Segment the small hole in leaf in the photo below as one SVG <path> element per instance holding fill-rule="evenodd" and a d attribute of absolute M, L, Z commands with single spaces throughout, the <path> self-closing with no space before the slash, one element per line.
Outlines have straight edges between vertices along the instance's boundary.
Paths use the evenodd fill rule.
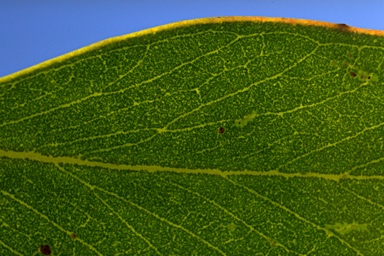
<path fill-rule="evenodd" d="M 49 245 L 41 245 L 40 248 L 40 252 L 44 255 L 51 255 L 51 249 Z"/>
<path fill-rule="evenodd" d="M 219 133 L 222 134 L 225 132 L 225 129 L 222 127 L 219 128 Z"/>

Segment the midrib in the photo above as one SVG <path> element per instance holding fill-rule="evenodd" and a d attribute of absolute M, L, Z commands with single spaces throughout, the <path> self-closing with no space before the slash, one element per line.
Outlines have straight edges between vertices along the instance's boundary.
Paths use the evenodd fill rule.
<path fill-rule="evenodd" d="M 60 157 L 46 156 L 36 152 L 31 151 L 27 152 L 7 151 L 0 149 L 0 157 L 4 157 L 14 159 L 20 159 L 38 161 L 44 163 L 57 164 L 61 163 L 92 167 L 106 168 L 108 169 L 132 171 L 159 172 L 170 172 L 188 174 L 201 174 L 216 175 L 224 177 L 238 175 L 263 176 L 276 176 L 288 178 L 293 178 L 297 177 L 304 178 L 322 178 L 322 179 L 338 181 L 342 179 L 371 180 L 384 180 L 384 176 L 376 175 L 367 176 L 363 175 L 351 175 L 347 173 L 335 174 L 329 174 L 310 172 L 304 173 L 300 172 L 294 173 L 286 173 L 275 170 L 265 171 L 252 171 L 248 170 L 238 171 L 223 171 L 219 169 L 197 169 L 179 168 L 150 165 L 134 165 L 120 164 L 106 163 L 95 161 L 84 160 L 74 157 Z"/>

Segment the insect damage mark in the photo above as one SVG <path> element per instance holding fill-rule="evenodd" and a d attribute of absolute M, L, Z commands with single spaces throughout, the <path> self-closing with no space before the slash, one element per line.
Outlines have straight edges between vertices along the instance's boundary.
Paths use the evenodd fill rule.
<path fill-rule="evenodd" d="M 354 221 L 351 223 L 336 223 L 332 225 L 331 224 L 327 224 L 326 223 L 325 228 L 329 230 L 333 230 L 343 235 L 347 234 L 353 231 L 366 231 L 367 229 L 368 224 L 360 224 Z"/>
<path fill-rule="evenodd" d="M 353 70 L 349 72 L 349 75 L 353 78 L 357 78 L 361 81 L 367 81 L 371 80 L 373 81 L 377 81 L 377 77 L 376 74 L 367 72 L 368 71 L 360 70 Z"/>
<path fill-rule="evenodd" d="M 359 79 L 361 81 L 366 81 L 368 80 L 377 81 L 378 79 L 376 74 L 368 71 L 363 68 L 357 67 L 351 64 L 350 62 L 353 58 L 353 54 L 349 53 L 346 55 L 349 60 L 345 60 L 340 62 L 335 60 L 331 60 L 330 63 L 331 66 L 338 67 L 345 70 L 350 77 Z"/>
<path fill-rule="evenodd" d="M 243 127 L 248 124 L 248 122 L 252 121 L 253 120 L 257 117 L 257 113 L 254 111 L 251 112 L 253 113 L 244 116 L 242 119 L 239 119 L 235 120 L 235 126 L 242 127 Z"/>

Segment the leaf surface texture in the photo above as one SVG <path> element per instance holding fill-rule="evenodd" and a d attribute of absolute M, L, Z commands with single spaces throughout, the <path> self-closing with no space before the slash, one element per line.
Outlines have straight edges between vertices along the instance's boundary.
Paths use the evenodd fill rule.
<path fill-rule="evenodd" d="M 353 32 L 344 27 L 318 26 L 275 21 L 216 19 L 169 26 L 106 41 L 9 77 L 0 78 L 0 121 L 1 227 L 0 255 L 35 255 L 48 247 L 54 255 L 320 255 L 383 255 L 384 231 L 384 71 L 384 36 Z"/>

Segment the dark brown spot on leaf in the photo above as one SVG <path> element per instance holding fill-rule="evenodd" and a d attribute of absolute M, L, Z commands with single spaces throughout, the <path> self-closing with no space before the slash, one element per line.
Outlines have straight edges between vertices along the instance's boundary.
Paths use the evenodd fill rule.
<path fill-rule="evenodd" d="M 72 239 L 76 239 L 77 237 L 78 236 L 74 233 L 71 233 L 71 237 Z"/>
<path fill-rule="evenodd" d="M 225 132 L 225 129 L 222 127 L 219 128 L 219 133 L 222 134 Z"/>
<path fill-rule="evenodd" d="M 40 248 L 40 252 L 44 255 L 51 255 L 51 251 L 52 253 L 50 246 L 48 245 L 41 245 Z"/>
<path fill-rule="evenodd" d="M 356 77 L 358 75 L 354 72 L 350 72 L 350 74 L 352 77 Z"/>

